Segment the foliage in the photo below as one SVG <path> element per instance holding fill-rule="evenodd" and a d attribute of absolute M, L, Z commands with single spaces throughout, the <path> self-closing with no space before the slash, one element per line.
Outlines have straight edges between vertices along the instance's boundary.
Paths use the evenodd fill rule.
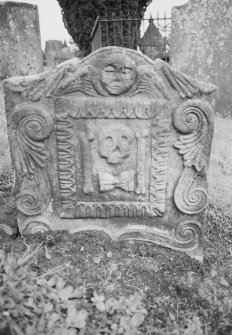
<path fill-rule="evenodd" d="M 88 316 L 86 309 L 80 307 L 77 301 L 81 299 L 86 302 L 86 288 L 82 286 L 74 288 L 70 285 L 66 285 L 66 281 L 62 278 L 58 276 L 50 276 L 62 268 L 57 268 L 42 275 L 38 276 L 36 271 L 33 271 L 28 264 L 37 253 L 41 247 L 34 248 L 29 247 L 23 255 L 19 256 L 12 252 L 7 254 L 2 250 L 0 250 L 0 280 L 1 284 L 0 293 L 0 333 L 4 332 L 19 335 L 43 335 L 47 334 L 52 335 L 74 335 L 86 327 Z M 111 325 L 112 334 L 116 334 L 133 335 L 137 334 L 137 328 L 144 322 L 144 317 L 147 313 L 142 302 L 142 297 L 138 294 L 132 295 L 128 298 L 124 297 L 117 299 L 113 298 L 105 299 L 104 295 L 98 295 L 95 291 L 91 300 L 94 305 L 100 312 L 115 315 L 114 320 Z"/>
<path fill-rule="evenodd" d="M 100 0 L 57 0 L 62 10 L 63 19 L 66 27 L 69 33 L 72 37 L 75 42 L 82 51 L 84 56 L 91 52 L 91 46 L 90 39 L 92 30 L 97 16 L 102 17 L 111 17 L 113 16 L 117 18 L 128 17 L 128 16 L 135 17 L 141 19 L 143 16 L 146 8 L 151 2 L 151 0 L 122 0 Z"/>

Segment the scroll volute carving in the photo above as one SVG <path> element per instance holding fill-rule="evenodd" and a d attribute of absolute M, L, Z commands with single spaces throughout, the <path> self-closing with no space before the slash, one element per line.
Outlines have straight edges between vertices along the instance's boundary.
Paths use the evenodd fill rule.
<path fill-rule="evenodd" d="M 48 205 L 50 200 L 50 187 L 46 173 L 45 168 L 50 156 L 46 146 L 46 141 L 51 135 L 53 131 L 53 119 L 49 112 L 43 106 L 32 104 L 24 103 L 17 106 L 11 116 L 9 124 L 12 155 L 17 177 L 16 185 L 20 190 L 17 202 L 17 206 L 20 211 L 27 215 L 33 215 L 41 213 Z"/>
<path fill-rule="evenodd" d="M 174 193 L 175 204 L 181 212 L 188 214 L 196 214 L 202 211 L 207 204 L 207 188 L 206 173 L 208 166 L 208 160 L 213 132 L 213 112 L 211 106 L 206 102 L 197 99 L 184 102 L 175 110 L 173 117 L 173 123 L 175 127 L 181 134 L 174 146 L 179 152 L 183 156 L 185 168 L 180 178 Z"/>

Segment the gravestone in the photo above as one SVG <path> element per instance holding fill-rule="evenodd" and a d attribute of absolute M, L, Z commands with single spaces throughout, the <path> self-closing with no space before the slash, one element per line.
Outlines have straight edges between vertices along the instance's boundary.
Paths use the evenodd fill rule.
<path fill-rule="evenodd" d="M 42 51 L 41 47 L 39 23 L 38 10 L 37 6 L 20 2 L 2 1 L 4 2 L 0 2 L 0 144 L 0 174 L 11 166 L 11 163 L 9 151 L 9 145 L 6 132 L 7 131 L 3 92 L 2 84 L 2 80 L 11 76 L 22 75 L 35 74 L 43 71 Z"/>
<path fill-rule="evenodd" d="M 13 76 L 22 75 L 35 74 L 43 71 L 43 61 L 41 45 L 38 10 L 38 7 L 35 5 L 19 2 L 4 1 L 0 3 L 0 80 Z"/>
<path fill-rule="evenodd" d="M 63 44 L 61 41 L 57 40 L 48 40 L 47 42 L 46 40 L 45 51 L 45 58 L 47 67 L 52 68 L 50 67 L 54 67 L 62 62 L 75 57 L 74 53 L 66 46 L 66 43 Z"/>
<path fill-rule="evenodd" d="M 24 233 L 65 229 L 73 233 L 84 231 L 98 231 L 110 236 L 114 240 L 137 240 L 153 243 L 185 252 L 194 257 L 202 260 L 202 246 L 204 211 L 207 204 L 207 173 L 213 130 L 213 109 L 215 86 L 200 83 L 173 69 L 166 63 L 158 59 L 154 62 L 137 51 L 116 47 L 100 48 L 81 61 L 74 59 L 64 63 L 49 71 L 35 76 L 10 78 L 4 81 L 9 138 L 16 175 L 18 222 L 20 231 Z"/>
<path fill-rule="evenodd" d="M 46 65 L 49 67 L 54 67 L 56 64 L 56 59 L 59 55 L 60 51 L 64 46 L 62 42 L 58 40 L 47 40 L 45 46 L 45 53 Z"/>
<path fill-rule="evenodd" d="M 209 81 L 218 86 L 218 93 L 216 101 L 215 109 L 219 116 L 226 118 L 232 118 L 232 97 L 231 93 L 232 81 L 232 60 L 231 56 L 232 52 L 232 0 L 192 0 L 181 6 L 173 7 L 172 12 L 172 22 L 171 45 L 170 49 L 171 55 L 171 64 L 177 69 L 193 77 L 198 80 Z"/>

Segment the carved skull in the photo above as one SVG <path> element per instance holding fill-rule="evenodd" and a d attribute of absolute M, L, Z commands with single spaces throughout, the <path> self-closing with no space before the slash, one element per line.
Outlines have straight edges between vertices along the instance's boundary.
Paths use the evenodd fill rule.
<path fill-rule="evenodd" d="M 109 126 L 105 129 L 101 129 L 99 133 L 98 140 L 98 151 L 100 156 L 106 159 L 107 163 L 112 165 L 117 164 L 122 164 L 124 159 L 130 156 L 131 149 L 131 145 L 134 137 L 132 130 L 128 127 L 122 124 L 116 125 Z"/>

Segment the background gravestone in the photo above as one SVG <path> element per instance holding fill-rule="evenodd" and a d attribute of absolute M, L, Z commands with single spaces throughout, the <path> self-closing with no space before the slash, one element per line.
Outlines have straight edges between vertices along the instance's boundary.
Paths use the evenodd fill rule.
<path fill-rule="evenodd" d="M 53 67 L 57 65 L 62 62 L 75 57 L 75 54 L 67 47 L 66 43 L 62 43 L 61 41 L 57 40 L 48 40 L 47 42 L 46 40 L 45 51 L 45 56 L 46 66 L 49 68 Z"/>
<path fill-rule="evenodd" d="M 17 75 L 23 75 L 36 74 L 43 71 L 43 62 L 41 45 L 39 24 L 38 9 L 36 5 L 18 2 L 0 2 L 0 144 L 0 172 L 11 165 L 9 151 L 9 146 L 6 134 L 6 123 L 3 94 L 2 80 L 9 77 Z"/>
<path fill-rule="evenodd" d="M 218 93 L 216 101 L 215 110 L 218 115 L 228 118 L 232 118 L 232 94 L 231 94 L 232 80 L 232 0 L 192 0 L 181 6 L 173 7 L 172 14 L 171 49 L 171 64 L 177 69 L 191 76 L 196 79 L 213 83 L 218 86 Z"/>
<path fill-rule="evenodd" d="M 8 120 L 8 133 L 16 176 L 18 220 L 20 232 L 30 232 L 66 229 L 74 233 L 85 230 L 99 231 L 110 236 L 114 240 L 135 240 L 148 241 L 188 253 L 198 259 L 202 259 L 202 246 L 204 211 L 207 204 L 207 175 L 214 124 L 213 117 L 213 109 L 215 86 L 201 83 L 173 69 L 166 63 L 158 59 L 153 61 L 135 50 L 114 47 L 100 48 L 81 61 L 75 58 L 62 64 L 51 70 L 32 77 L 14 77 L 3 81 L 6 97 L 6 112 Z"/>
<path fill-rule="evenodd" d="M 227 215 L 232 215 L 232 208 L 231 204 L 232 194 L 232 96 L 231 92 L 232 84 L 232 0 L 192 0 L 182 6 L 174 7 L 172 11 L 171 59 L 173 67 L 199 80 L 208 81 L 217 85 L 218 89 L 215 110 L 217 116 L 215 120 L 215 134 L 213 142 L 209 178 L 209 191 L 210 203 L 217 207 L 222 208 Z"/>

